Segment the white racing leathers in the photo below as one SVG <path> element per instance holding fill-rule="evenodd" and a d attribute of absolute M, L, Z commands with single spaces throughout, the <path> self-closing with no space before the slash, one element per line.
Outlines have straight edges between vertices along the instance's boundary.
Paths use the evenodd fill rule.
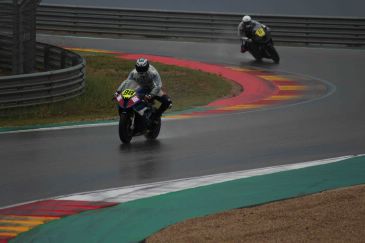
<path fill-rule="evenodd" d="M 162 82 L 159 74 L 155 68 L 150 64 L 148 71 L 143 74 L 138 73 L 135 69 L 131 71 L 128 77 L 119 87 L 117 91 L 120 92 L 127 88 L 135 89 L 139 87 L 143 89 L 143 93 L 152 95 L 153 97 L 161 103 L 161 105 L 155 113 L 156 117 L 160 116 L 169 108 L 171 108 L 172 104 L 170 97 L 165 94 L 162 90 Z"/>
<path fill-rule="evenodd" d="M 264 29 L 266 26 L 257 21 L 253 20 L 252 20 L 250 25 L 247 29 L 246 27 L 245 29 L 244 22 L 240 22 L 237 28 L 237 32 L 238 36 L 242 38 L 242 37 L 246 37 L 252 39 L 253 35 L 253 30 L 256 29 L 257 26 L 262 26 Z"/>
<path fill-rule="evenodd" d="M 151 65 L 150 65 L 148 70 L 146 73 L 142 74 L 138 73 L 135 69 L 131 71 L 126 81 L 123 82 L 119 87 L 117 91 L 120 92 L 126 88 L 126 86 L 132 85 L 132 86 L 136 85 L 131 81 L 135 81 L 141 88 L 148 90 L 151 95 L 160 97 L 163 95 L 162 86 L 162 82 L 159 74 L 157 70 Z"/>

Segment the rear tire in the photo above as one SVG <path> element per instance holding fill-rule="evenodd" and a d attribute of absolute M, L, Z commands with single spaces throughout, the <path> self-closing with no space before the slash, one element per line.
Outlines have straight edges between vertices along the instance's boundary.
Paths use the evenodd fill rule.
<path fill-rule="evenodd" d="M 278 64 L 280 62 L 280 58 L 278 53 L 274 47 L 275 46 L 269 45 L 267 48 L 268 51 L 271 57 L 276 64 Z"/>
<path fill-rule="evenodd" d="M 149 140 L 153 140 L 157 138 L 160 132 L 161 126 L 161 117 L 159 117 L 154 121 L 152 122 L 154 122 L 150 129 L 149 129 L 145 135 L 145 137 Z"/>
<path fill-rule="evenodd" d="M 119 129 L 119 135 L 121 142 L 125 144 L 129 144 L 133 136 L 133 132 L 131 129 L 131 120 L 127 114 L 120 114 Z"/>

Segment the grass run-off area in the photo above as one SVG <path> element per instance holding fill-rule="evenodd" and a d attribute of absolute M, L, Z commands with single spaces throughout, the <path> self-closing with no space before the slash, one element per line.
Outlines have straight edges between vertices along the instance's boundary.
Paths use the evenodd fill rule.
<path fill-rule="evenodd" d="M 86 90 L 81 96 L 66 101 L 50 104 L 28 107 L 4 110 L 0 110 L 0 127 L 10 127 L 28 125 L 37 125 L 68 122 L 90 121 L 101 120 L 111 120 L 117 118 L 116 104 L 111 100 L 112 96 L 121 82 L 127 77 L 129 73 L 134 67 L 134 61 L 129 61 L 117 58 L 111 54 L 100 54 L 79 52 L 86 60 Z M 171 98 L 173 102 L 173 108 L 167 111 L 166 114 L 208 104 L 210 102 L 223 97 L 231 95 L 233 84 L 219 76 L 207 73 L 184 68 L 156 63 L 151 63 L 156 67 L 160 74 L 163 82 L 163 89 Z"/>

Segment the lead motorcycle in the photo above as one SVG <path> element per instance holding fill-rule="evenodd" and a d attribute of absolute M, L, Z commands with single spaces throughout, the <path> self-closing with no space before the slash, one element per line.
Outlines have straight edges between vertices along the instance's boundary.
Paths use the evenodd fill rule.
<path fill-rule="evenodd" d="M 144 94 L 139 92 L 133 89 L 126 89 L 114 97 L 114 100 L 118 103 L 119 121 L 119 136 L 122 143 L 126 144 L 130 143 L 132 137 L 137 136 L 144 135 L 148 139 L 152 140 L 157 138 L 160 132 L 161 124 L 161 117 L 154 118 L 153 114 L 158 110 L 153 105 L 153 101 L 149 102 L 144 99 Z"/>
<path fill-rule="evenodd" d="M 261 26 L 257 26 L 253 31 L 253 38 L 251 39 L 246 38 L 248 37 L 244 37 L 240 40 L 242 40 L 242 45 L 244 45 L 247 49 L 250 54 L 258 61 L 261 61 L 263 57 L 264 58 L 272 59 L 275 63 L 279 63 L 280 59 L 279 55 L 274 46 L 271 34 L 270 28 L 262 25 Z"/>

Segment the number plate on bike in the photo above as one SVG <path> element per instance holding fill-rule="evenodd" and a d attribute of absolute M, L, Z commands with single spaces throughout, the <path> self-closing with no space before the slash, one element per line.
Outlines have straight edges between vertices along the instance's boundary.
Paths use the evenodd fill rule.
<path fill-rule="evenodd" d="M 128 99 L 129 99 L 134 96 L 136 92 L 133 90 L 131 89 L 127 89 L 123 91 L 122 94 L 123 98 Z"/>
<path fill-rule="evenodd" d="M 260 37 L 264 37 L 266 35 L 265 31 L 261 26 L 260 28 L 256 30 L 255 34 Z"/>

